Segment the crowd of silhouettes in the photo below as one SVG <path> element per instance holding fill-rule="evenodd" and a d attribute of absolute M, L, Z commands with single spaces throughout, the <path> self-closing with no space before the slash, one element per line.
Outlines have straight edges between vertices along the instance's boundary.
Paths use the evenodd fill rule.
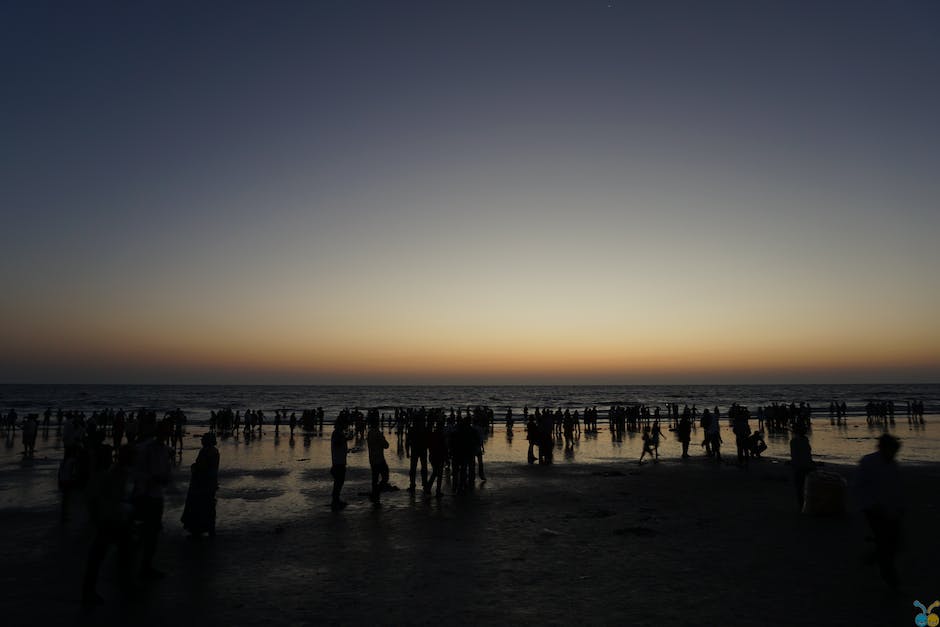
<path fill-rule="evenodd" d="M 358 408 L 341 410 L 338 417 L 358 442 L 366 442 L 369 423 L 394 435 L 398 451 L 409 457 L 409 491 L 426 490 L 429 483 L 439 482 L 448 470 L 454 491 L 464 492 L 475 479 L 485 480 L 483 456 L 486 438 L 494 431 L 495 413 L 490 407 L 481 405 L 455 408 L 374 408 L 365 413 Z M 698 406 L 668 402 L 663 407 L 637 403 L 612 404 L 605 412 L 612 440 L 620 441 L 628 434 L 642 434 L 643 446 L 640 461 L 658 458 L 665 425 L 682 446 L 681 457 L 687 460 L 694 430 L 702 429 L 701 445 L 706 455 L 721 462 L 722 437 L 720 408 L 698 410 Z M 105 409 L 90 413 L 49 409 L 43 415 L 29 414 L 21 423 L 14 408 L 5 414 L 1 424 L 9 443 L 18 427 L 22 432 L 24 457 L 33 457 L 39 432 L 47 436 L 55 416 L 55 431 L 61 435 L 69 465 L 87 466 L 77 442 L 91 440 L 109 441 L 113 451 L 137 439 L 141 418 L 157 420 L 153 410 L 132 411 Z M 583 434 L 596 435 L 600 413 L 596 406 L 579 409 L 524 406 L 522 413 L 529 463 L 552 464 L 556 447 L 571 457 Z M 784 433 L 798 429 L 812 431 L 813 410 L 808 402 L 774 403 L 758 407 L 755 414 L 734 402 L 728 409 L 727 418 L 735 446 L 737 463 L 744 466 L 767 449 L 763 433 Z M 233 410 L 229 408 L 210 411 L 209 430 L 223 439 L 243 437 L 248 442 L 265 434 L 266 413 L 260 409 Z M 274 410 L 274 436 L 287 429 L 292 440 L 298 428 L 306 438 L 323 434 L 325 411 L 322 407 L 294 411 Z M 169 433 L 167 444 L 179 457 L 183 448 L 187 419 L 183 410 L 166 411 L 158 425 Z M 867 422 L 872 426 L 894 424 L 895 403 L 891 401 L 869 401 L 864 407 Z M 903 407 L 910 423 L 923 423 L 923 400 L 907 401 Z M 842 425 L 848 412 L 845 402 L 832 401 L 829 406 L 831 423 Z M 516 420 L 510 407 L 504 415 L 507 439 L 512 440 Z M 757 429 L 750 427 L 756 417 Z"/>
<path fill-rule="evenodd" d="M 896 424 L 896 407 L 893 400 L 886 401 L 882 400 L 876 401 L 873 400 L 866 403 L 865 407 L 866 421 L 871 426 L 884 426 Z M 906 401 L 904 409 L 908 424 L 924 424 L 924 416 L 923 401 Z"/>
<path fill-rule="evenodd" d="M 175 463 L 181 459 L 187 424 L 186 414 L 178 408 L 158 416 L 154 410 L 100 409 L 90 413 L 47 409 L 43 414 L 30 413 L 20 422 L 15 408 L 4 415 L 0 424 L 9 445 L 19 428 L 22 434 L 24 458 L 34 457 L 37 434 L 47 437 L 53 426 L 65 449 L 58 471 L 62 521 L 68 520 L 76 494 L 83 493 L 94 533 L 83 580 L 83 600 L 90 605 L 102 602 L 96 591 L 97 574 L 110 546 L 116 547 L 121 568 L 136 567 L 143 578 L 161 578 L 162 574 L 152 566 L 163 518 L 163 492 Z M 486 441 L 495 429 L 494 410 L 484 405 L 464 407 L 342 409 L 335 420 L 331 441 L 331 473 L 333 480 L 331 507 L 342 510 L 347 504 L 341 499 L 350 441 L 367 449 L 371 475 L 370 500 L 380 504 L 382 492 L 395 491 L 385 456 L 392 435 L 399 456 L 409 458 L 408 492 L 442 497 L 446 488 L 455 495 L 472 492 L 477 481 L 486 482 L 484 459 Z M 701 430 L 701 446 L 706 456 L 722 463 L 722 411 L 667 402 L 664 408 L 638 403 L 611 404 L 606 414 L 612 441 L 641 434 L 642 448 L 639 463 L 658 461 L 666 427 L 681 445 L 681 459 L 688 459 L 694 431 Z M 736 402 L 727 409 L 728 428 L 734 439 L 737 465 L 745 468 L 767 448 L 762 433 L 791 433 L 790 454 L 798 505 L 802 508 L 804 480 L 815 467 L 807 434 L 812 428 L 813 409 L 808 403 L 774 403 L 758 407 L 755 414 Z M 215 535 L 219 461 L 216 437 L 251 440 L 265 435 L 265 411 L 224 408 L 210 412 L 209 431 L 201 436 L 202 445 L 193 464 L 182 520 L 184 528 L 194 535 Z M 556 447 L 571 455 L 583 435 L 596 438 L 600 413 L 596 406 L 579 409 L 524 406 L 521 418 L 527 443 L 526 463 L 551 465 Z M 292 441 L 298 428 L 306 438 L 323 435 L 325 412 L 321 407 L 293 411 L 275 409 L 273 422 L 275 439 L 284 427 Z M 880 543 L 879 557 L 886 579 L 893 580 L 893 532 L 886 522 L 869 511 L 867 515 Z M 863 409 L 869 425 L 886 427 L 896 421 L 894 401 L 868 401 Z M 906 401 L 904 410 L 911 424 L 923 424 L 924 401 Z M 829 403 L 830 423 L 843 425 L 849 412 L 844 401 Z M 503 414 L 507 440 L 512 441 L 516 420 L 511 407 Z M 756 417 L 757 431 L 750 425 Z"/>
<path fill-rule="evenodd" d="M 60 412 L 58 430 L 61 435 L 64 451 L 57 475 L 61 498 L 60 518 L 64 522 L 70 518 L 76 496 L 83 495 L 93 535 L 82 584 L 82 599 L 85 604 L 93 605 L 103 601 L 96 591 L 99 568 L 110 546 L 118 548 L 120 566 L 129 569 L 134 563 L 138 575 L 147 579 L 160 578 L 163 574 L 152 566 L 162 524 L 164 488 L 169 481 L 172 466 L 177 458 L 177 448 L 182 446 L 182 427 L 186 419 L 179 410 L 168 412 L 160 420 L 153 410 L 141 409 L 131 412 L 104 410 L 87 415 L 83 412 Z"/>
<path fill-rule="evenodd" d="M 255 410 L 247 409 L 243 412 L 229 408 L 210 411 L 209 430 L 222 439 L 232 438 L 238 440 L 241 436 L 247 443 L 264 435 L 266 422 L 270 425 L 268 415 L 261 409 Z M 325 411 L 321 407 L 314 409 L 303 409 L 299 418 L 296 411 L 289 411 L 285 409 L 275 409 L 273 419 L 274 435 L 279 438 L 283 426 L 289 432 L 289 436 L 292 440 L 297 429 L 301 430 L 305 437 L 323 434 Z"/>
<path fill-rule="evenodd" d="M 848 416 L 848 408 L 845 401 L 837 402 L 833 400 L 829 405 L 829 416 L 831 424 L 845 424 Z"/>
<path fill-rule="evenodd" d="M 758 407 L 756 416 L 758 423 L 759 429 L 765 429 L 770 433 L 784 433 L 799 425 L 808 430 L 811 429 L 813 409 L 809 403 L 801 402 L 797 404 L 792 402 L 788 404 L 773 403 L 767 406 Z"/>
<path fill-rule="evenodd" d="M 369 497 L 374 502 L 380 502 L 382 493 L 399 489 L 389 483 L 389 468 L 384 456 L 390 446 L 384 430 L 394 437 L 399 455 L 409 459 L 409 481 L 408 492 L 442 496 L 444 478 L 448 475 L 451 491 L 456 494 L 462 494 L 472 490 L 477 480 L 486 481 L 484 461 L 485 441 L 493 428 L 493 411 L 483 406 L 465 408 L 451 408 L 449 412 L 443 408 L 397 408 L 384 414 L 376 407 L 364 413 L 358 408 L 341 410 L 337 419 L 332 438 L 334 489 L 333 506 L 340 508 L 346 505 L 339 498 L 342 481 L 335 478 L 345 470 L 337 468 L 348 449 L 343 448 L 347 440 L 354 440 L 357 446 L 364 442 L 367 449 L 372 479 Z"/>

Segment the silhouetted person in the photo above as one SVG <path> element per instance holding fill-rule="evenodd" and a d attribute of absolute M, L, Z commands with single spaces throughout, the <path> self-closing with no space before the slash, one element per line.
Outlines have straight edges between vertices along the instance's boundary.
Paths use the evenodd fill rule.
<path fill-rule="evenodd" d="M 639 458 L 639 463 L 642 464 L 644 458 L 648 453 L 652 458 L 653 454 L 653 450 L 652 439 L 650 432 L 650 427 L 646 426 L 642 435 L 642 441 L 643 445 L 640 460 Z"/>
<path fill-rule="evenodd" d="M 81 462 L 82 464 L 83 450 L 77 445 L 72 445 L 65 448 L 63 459 L 60 463 L 57 476 L 59 489 L 61 493 L 60 521 L 64 523 L 68 520 L 68 515 L 73 494 L 77 489 L 81 487 L 82 473 Z"/>
<path fill-rule="evenodd" d="M 420 461 L 421 471 L 421 483 L 422 487 L 427 483 L 428 475 L 427 462 L 428 464 L 428 435 L 424 416 L 419 413 L 408 430 L 407 439 L 407 443 L 410 450 L 410 470 L 409 474 L 410 482 L 408 492 L 414 492 L 416 488 L 417 467 Z"/>
<path fill-rule="evenodd" d="M 682 446 L 682 458 L 684 459 L 689 458 L 688 451 L 691 438 L 692 424 L 689 416 L 683 416 L 680 420 L 676 429 L 678 438 Z"/>
<path fill-rule="evenodd" d="M 124 435 L 125 427 L 125 419 L 124 412 L 120 411 L 115 417 L 112 426 L 112 431 L 113 445 L 115 449 L 120 449 Z"/>
<path fill-rule="evenodd" d="M 712 416 L 708 423 L 706 435 L 706 441 L 710 448 L 711 452 L 719 463 L 722 460 L 720 451 L 722 440 L 720 433 L 720 424 L 719 420 Z"/>
<path fill-rule="evenodd" d="M 796 425 L 793 430 L 794 435 L 790 442 L 790 458 L 799 511 L 803 511 L 806 476 L 815 469 L 815 465 L 812 459 L 812 452 L 810 443 L 806 435 L 806 429 L 801 425 Z"/>
<path fill-rule="evenodd" d="M 895 557 L 898 549 L 904 505 L 902 485 L 899 470 L 895 458 L 900 446 L 899 439 L 885 433 L 878 440 L 878 451 L 864 456 L 860 461 L 857 477 L 857 489 L 861 508 L 873 532 L 877 560 L 882 578 L 895 590 L 898 584 L 898 577 L 895 565 Z"/>
<path fill-rule="evenodd" d="M 653 425 L 650 431 L 650 438 L 653 450 L 655 460 L 658 460 L 658 448 L 660 444 L 663 433 L 661 429 L 659 421 L 654 421 Z"/>
<path fill-rule="evenodd" d="M 573 447 L 574 433 L 574 420 L 570 412 L 567 409 L 563 417 L 562 425 L 565 448 L 569 448 Z"/>
<path fill-rule="evenodd" d="M 430 435 L 428 451 L 432 470 L 430 478 L 424 484 L 424 492 L 430 494 L 432 485 L 436 482 L 436 488 L 435 497 L 442 497 L 442 492 L 441 487 L 444 467 L 447 460 L 447 439 L 445 434 L 443 421 L 439 421 L 434 430 Z"/>
<path fill-rule="evenodd" d="M 331 508 L 338 511 L 348 504 L 340 499 L 341 491 L 345 481 L 348 449 L 346 430 L 346 419 L 341 415 L 334 423 L 334 430 L 331 436 L 331 474 L 333 481 Z"/>
<path fill-rule="evenodd" d="M 751 434 L 751 430 L 748 423 L 746 410 L 741 407 L 733 406 L 729 412 L 732 416 L 732 430 L 735 436 L 735 440 L 738 464 L 747 466 L 750 458 L 750 452 L 748 448 L 748 438 Z"/>
<path fill-rule="evenodd" d="M 554 441 L 553 438 L 553 426 L 552 417 L 550 411 L 546 408 L 542 413 L 538 423 L 539 439 L 539 451 L 538 460 L 540 464 L 549 464 L 552 462 Z"/>
<path fill-rule="evenodd" d="M 534 417 L 535 416 L 528 416 L 526 427 L 526 438 L 528 442 L 528 447 L 527 460 L 529 464 L 533 464 L 537 459 L 534 453 L 534 447 L 537 446 L 540 438 L 538 425 Z"/>
<path fill-rule="evenodd" d="M 128 569 L 130 558 L 130 531 L 131 505 L 125 500 L 126 486 L 130 468 L 133 464 L 133 449 L 129 446 L 121 448 L 118 453 L 118 461 L 111 465 L 111 448 L 106 446 L 101 448 L 100 453 L 97 458 L 97 467 L 89 480 L 86 492 L 89 516 L 94 529 L 93 541 L 87 558 L 82 590 L 82 603 L 88 606 L 100 604 L 104 600 L 96 593 L 96 588 L 100 566 L 106 556 L 108 548 L 113 544 L 117 547 L 122 571 Z"/>
<path fill-rule="evenodd" d="M 704 434 L 703 443 L 706 453 L 709 457 L 713 456 L 712 443 L 710 435 L 711 431 L 711 425 L 713 421 L 718 423 L 718 419 L 716 415 L 714 415 L 706 408 L 701 415 L 700 424 Z M 691 424 L 691 416 L 690 412 L 683 413 L 683 418 L 688 418 Z"/>
<path fill-rule="evenodd" d="M 62 432 L 62 443 L 66 450 L 79 445 L 83 436 L 83 430 L 77 417 L 69 417 L 65 422 Z"/>
<path fill-rule="evenodd" d="M 203 435 L 201 440 L 202 446 L 195 461 L 191 466 L 191 479 L 181 520 L 185 529 L 193 535 L 197 535 L 206 532 L 211 536 L 215 536 L 216 522 L 216 494 L 218 487 L 219 452 L 216 446 L 216 436 L 211 432 Z"/>
<path fill-rule="evenodd" d="M 184 428 L 186 421 L 185 413 L 178 408 L 172 413 L 173 431 L 172 443 L 173 449 L 182 452 L 184 435 Z"/>
<path fill-rule="evenodd" d="M 154 416 L 148 416 L 140 420 L 139 431 L 140 441 L 137 445 L 135 455 L 133 496 L 134 500 L 135 516 L 141 521 L 140 530 L 140 537 L 142 556 L 140 575 L 144 578 L 154 579 L 163 577 L 163 573 L 155 569 L 152 564 L 161 527 L 164 504 L 164 489 L 170 479 L 170 450 L 157 436 Z"/>
<path fill-rule="evenodd" d="M 39 424 L 36 415 L 30 413 L 24 421 L 22 427 L 22 433 L 24 449 L 23 453 L 24 457 L 32 458 L 35 453 L 35 446 Z"/>
<path fill-rule="evenodd" d="M 475 455 L 479 440 L 478 433 L 470 423 L 469 416 L 460 419 L 453 436 L 452 459 L 453 492 L 462 493 L 473 488 L 473 467 Z"/>
<path fill-rule="evenodd" d="M 372 490 L 370 494 L 370 499 L 377 504 L 380 499 L 380 493 L 383 488 L 388 485 L 389 469 L 384 457 L 384 450 L 389 448 L 389 444 L 382 432 L 379 425 L 378 417 L 371 417 L 369 421 L 369 430 L 366 437 L 372 478 Z"/>
<path fill-rule="evenodd" d="M 475 440 L 472 445 L 473 456 L 470 463 L 470 479 L 472 483 L 475 474 L 480 478 L 481 482 L 485 482 L 486 478 L 484 469 L 483 456 L 485 452 L 485 448 L 484 444 L 486 429 L 481 425 L 475 425 L 473 429 L 476 436 Z"/>
<path fill-rule="evenodd" d="M 750 456 L 755 458 L 759 458 L 763 452 L 768 448 L 763 437 L 763 433 L 759 431 L 755 431 L 747 437 L 747 449 Z"/>

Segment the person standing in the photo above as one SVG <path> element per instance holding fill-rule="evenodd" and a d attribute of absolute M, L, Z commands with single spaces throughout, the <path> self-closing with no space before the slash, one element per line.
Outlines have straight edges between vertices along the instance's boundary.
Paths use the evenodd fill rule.
<path fill-rule="evenodd" d="M 177 408 L 172 414 L 173 431 L 172 444 L 174 451 L 178 451 L 181 455 L 182 452 L 184 436 L 184 428 L 186 421 L 185 413 L 181 409 Z"/>
<path fill-rule="evenodd" d="M 676 429 L 678 438 L 682 447 L 682 458 L 685 459 L 689 458 L 688 450 L 690 444 L 692 427 L 690 418 L 687 416 L 683 416 L 680 420 Z"/>
<path fill-rule="evenodd" d="M 341 510 L 348 504 L 340 499 L 340 494 L 345 481 L 348 449 L 346 430 L 346 421 L 344 416 L 340 415 L 334 423 L 334 430 L 331 436 L 331 456 L 332 464 L 330 473 L 333 478 L 333 484 L 331 506 L 332 510 Z"/>
<path fill-rule="evenodd" d="M 164 576 L 162 572 L 154 568 L 152 564 L 161 527 L 164 504 L 164 488 L 169 483 L 171 470 L 170 460 L 171 452 L 164 442 L 166 434 L 158 436 L 155 416 L 144 414 L 140 420 L 139 431 L 140 441 L 136 448 L 135 459 L 133 497 L 136 517 L 141 521 L 140 534 L 142 557 L 140 576 L 146 579 L 158 579 Z"/>
<path fill-rule="evenodd" d="M 734 404 L 729 412 L 732 417 L 732 430 L 735 436 L 735 441 L 737 452 L 737 457 L 738 465 L 747 467 L 749 462 L 750 454 L 747 444 L 751 431 L 748 421 L 748 412 L 746 408 Z"/>
<path fill-rule="evenodd" d="M 367 443 L 372 479 L 372 490 L 369 498 L 375 503 L 380 502 L 380 492 L 388 483 L 389 469 L 384 457 L 384 450 L 389 448 L 389 444 L 380 428 L 378 416 L 374 416 L 369 418 L 369 430 L 367 434 Z"/>
<path fill-rule="evenodd" d="M 421 482 L 422 488 L 428 481 L 428 435 L 423 407 L 415 417 L 407 432 L 407 444 L 411 451 L 410 462 L 410 476 L 409 492 L 415 492 L 418 464 L 420 463 Z"/>
<path fill-rule="evenodd" d="M 550 410 L 546 408 L 541 414 L 541 418 L 537 415 L 539 435 L 539 443 L 538 441 L 539 453 L 538 458 L 539 464 L 552 464 L 554 442 L 553 437 L 553 422 Z"/>
<path fill-rule="evenodd" d="M 710 411 L 706 408 L 701 415 L 699 426 L 703 429 L 704 435 L 702 446 L 704 446 L 707 456 L 713 456 L 711 435 L 711 425 L 713 421 L 717 423 L 718 422 L 717 417 L 713 417 Z M 690 423 L 691 423 L 690 413 L 684 413 L 683 418 L 689 419 Z"/>
<path fill-rule="evenodd" d="M 430 477 L 424 484 L 424 492 L 430 495 L 432 486 L 436 482 L 436 497 L 440 498 L 442 494 L 441 486 L 442 484 L 443 470 L 447 460 L 447 443 L 443 420 L 439 420 L 429 437 L 429 455 L 432 472 Z"/>
<path fill-rule="evenodd" d="M 215 536 L 216 520 L 216 494 L 218 487 L 219 451 L 216 447 L 216 438 L 214 433 L 209 432 L 203 435 L 201 439 L 202 446 L 195 461 L 191 467 L 191 480 L 181 520 L 185 529 L 193 535 L 199 535 L 205 531 L 211 536 Z"/>
<path fill-rule="evenodd" d="M 534 464 L 537 458 L 534 452 L 534 449 L 538 444 L 540 438 L 538 425 L 534 416 L 528 416 L 526 424 L 526 438 L 528 442 L 528 446 L 527 461 L 529 465 Z M 526 406 L 526 413 L 528 408 Z"/>
<path fill-rule="evenodd" d="M 864 456 L 860 461 L 857 476 L 857 488 L 860 505 L 873 534 L 876 547 L 876 557 L 882 578 L 893 590 L 898 588 L 898 576 L 895 564 L 895 558 L 899 545 L 904 505 L 902 484 L 899 469 L 895 458 L 900 446 L 900 440 L 888 434 L 883 434 L 878 440 L 878 451 Z"/>
<path fill-rule="evenodd" d="M 710 445 L 711 454 L 716 458 L 716 461 L 720 463 L 722 460 L 720 451 L 722 440 L 720 433 L 720 425 L 719 421 L 716 417 L 712 416 L 708 422 L 708 426 L 706 432 L 706 440 Z"/>
<path fill-rule="evenodd" d="M 794 435 L 790 442 L 790 457 L 799 511 L 803 511 L 805 479 L 807 475 L 814 470 L 815 464 L 812 459 L 812 452 L 810 443 L 806 435 L 806 428 L 798 423 L 793 430 Z"/>
<path fill-rule="evenodd" d="M 35 446 L 38 429 L 38 422 L 36 414 L 28 414 L 22 426 L 24 451 L 22 456 L 30 458 L 34 457 L 35 451 Z"/>
<path fill-rule="evenodd" d="M 481 482 L 486 482 L 486 478 L 484 468 L 483 456 L 485 452 L 485 437 L 487 430 L 484 424 L 473 424 L 473 430 L 476 436 L 472 449 L 473 453 L 470 463 L 470 469 L 469 477 L 471 484 L 474 478 L 474 475 L 478 476 Z"/>
<path fill-rule="evenodd" d="M 452 457 L 453 465 L 452 469 L 453 487 L 454 493 L 465 493 L 474 488 L 473 466 L 475 462 L 475 450 L 479 441 L 478 434 L 472 425 L 469 416 L 460 418 L 453 439 Z"/>
<path fill-rule="evenodd" d="M 125 500 L 125 488 L 129 469 L 133 462 L 133 450 L 129 445 L 119 449 L 117 462 L 111 464 L 110 446 L 101 446 L 101 453 L 96 460 L 97 467 L 90 480 L 86 492 L 89 516 L 95 532 L 86 562 L 82 590 L 82 603 L 86 606 L 95 606 L 105 601 L 96 591 L 99 570 L 110 546 L 116 545 L 122 570 L 127 567 L 130 557 L 130 506 Z"/>

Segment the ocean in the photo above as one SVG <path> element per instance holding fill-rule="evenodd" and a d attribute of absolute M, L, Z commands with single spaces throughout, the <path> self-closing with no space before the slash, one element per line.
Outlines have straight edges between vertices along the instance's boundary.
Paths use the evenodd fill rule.
<path fill-rule="evenodd" d="M 940 384 L 826 385 L 667 385 L 633 386 L 541 385 L 533 386 L 390 386 L 215 385 L 20 385 L 0 385 L 0 412 L 14 408 L 20 414 L 56 409 L 92 411 L 110 408 L 130 410 L 145 407 L 159 412 L 179 408 L 186 412 L 190 422 L 200 423 L 208 421 L 210 411 L 230 407 L 234 410 L 259 409 L 272 413 L 279 408 L 294 411 L 323 406 L 328 419 L 344 408 L 378 408 L 383 411 L 399 407 L 464 407 L 482 404 L 494 408 L 498 420 L 508 407 L 518 414 L 524 406 L 579 409 L 596 405 L 602 412 L 614 404 L 641 403 L 651 406 L 663 406 L 667 403 L 696 405 L 700 408 L 719 406 L 723 413 L 734 402 L 752 409 L 772 403 L 807 402 L 813 406 L 816 418 L 827 414 L 830 401 L 847 403 L 850 416 L 864 416 L 866 402 L 871 401 L 895 401 L 897 413 L 903 414 L 906 401 L 923 401 L 927 415 L 940 414 Z"/>

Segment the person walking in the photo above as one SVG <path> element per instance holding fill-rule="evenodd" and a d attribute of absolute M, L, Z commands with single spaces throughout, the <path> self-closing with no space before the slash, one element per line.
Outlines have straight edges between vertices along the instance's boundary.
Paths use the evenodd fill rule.
<path fill-rule="evenodd" d="M 895 564 L 895 559 L 899 546 L 904 505 L 903 488 L 898 465 L 895 458 L 900 446 L 900 440 L 888 434 L 883 434 L 878 440 L 878 451 L 863 457 L 860 461 L 857 474 L 857 488 L 860 505 L 873 534 L 875 545 L 875 557 L 878 563 L 881 576 L 892 589 L 897 589 L 899 580 Z"/>

